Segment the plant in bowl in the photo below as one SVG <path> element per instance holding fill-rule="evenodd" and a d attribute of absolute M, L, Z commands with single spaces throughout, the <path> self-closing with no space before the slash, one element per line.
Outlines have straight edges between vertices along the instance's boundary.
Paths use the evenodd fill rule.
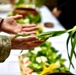
<path fill-rule="evenodd" d="M 22 74 L 22 75 L 27 74 L 28 75 L 30 73 L 32 75 L 32 74 L 41 75 L 45 75 L 55 72 L 69 72 L 69 70 L 64 64 L 64 62 L 67 60 L 61 57 L 63 56 L 60 54 L 56 54 L 59 52 L 53 47 L 52 47 L 50 42 L 46 41 L 45 43 L 38 47 L 32 48 L 34 49 L 28 50 L 28 52 L 24 54 L 23 53 L 20 57 L 19 55 L 19 60 L 20 64 L 23 64 L 23 66 L 20 66 L 20 67 Z M 27 66 L 29 68 L 29 71 L 26 70 Z M 24 66 L 25 64 L 26 66 Z M 25 70 L 25 74 L 24 72 Z"/>

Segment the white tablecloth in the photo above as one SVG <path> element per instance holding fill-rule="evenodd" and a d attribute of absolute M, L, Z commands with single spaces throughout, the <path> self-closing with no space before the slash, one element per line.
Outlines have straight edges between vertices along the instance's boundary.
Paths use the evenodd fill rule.
<path fill-rule="evenodd" d="M 12 50 L 10 55 L 7 60 L 3 63 L 0 63 L 0 75 L 20 75 L 20 70 L 18 60 L 18 55 L 20 54 L 20 50 Z M 63 30 L 65 29 L 58 21 L 52 14 L 49 9 L 45 6 L 44 6 L 39 9 L 41 13 L 42 19 L 42 24 L 45 32 L 46 31 L 61 30 Z M 66 49 L 66 41 L 68 34 L 65 34 L 61 35 L 61 36 L 48 39 L 48 41 L 52 42 L 52 46 L 56 48 L 59 52 L 60 53 L 62 54 L 62 57 L 67 59 L 68 60 L 67 54 Z M 53 28 L 48 28 L 44 27 L 44 23 L 46 22 L 51 22 L 55 25 L 54 26 Z M 0 13 L 0 17 L 5 17 L 3 18 L 7 17 L 8 13 Z M 68 67 L 69 63 L 68 65 L 68 61 L 64 64 Z M 75 73 L 76 73 L 76 71 L 71 69 L 72 72 Z M 3 32 L 0 34 L 5 34 L 7 33 L 3 33 Z M 75 60 L 74 61 L 75 63 Z"/>

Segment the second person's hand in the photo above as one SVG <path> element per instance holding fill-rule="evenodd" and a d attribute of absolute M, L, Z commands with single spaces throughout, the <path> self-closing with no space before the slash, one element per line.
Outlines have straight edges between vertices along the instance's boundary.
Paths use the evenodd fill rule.
<path fill-rule="evenodd" d="M 30 35 L 30 36 L 23 37 L 21 36 L 17 37 L 14 39 L 13 40 L 14 36 L 10 36 L 11 41 L 12 45 L 12 49 L 25 49 L 23 50 L 28 49 L 29 49 L 39 46 L 44 42 L 40 41 L 41 40 L 34 35 Z"/>

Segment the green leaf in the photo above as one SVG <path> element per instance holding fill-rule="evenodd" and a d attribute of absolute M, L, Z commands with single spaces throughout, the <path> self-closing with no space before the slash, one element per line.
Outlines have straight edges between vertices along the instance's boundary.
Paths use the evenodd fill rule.
<path fill-rule="evenodd" d="M 76 34 L 74 35 L 74 41 L 73 41 L 73 49 L 75 49 L 76 46 Z M 74 50 L 74 54 L 76 59 L 76 53 L 75 53 L 75 50 Z M 75 32 L 76 33 L 76 32 Z"/>
<path fill-rule="evenodd" d="M 75 46 L 76 40 L 75 42 L 76 39 L 71 38 L 71 43 L 72 47 L 71 50 L 70 59 L 72 62 L 73 54 L 76 58 L 75 48 Z M 73 64 L 72 67 L 74 68 Z M 74 38 L 75 38 L 75 37 L 74 36 Z"/>
<path fill-rule="evenodd" d="M 19 4 L 24 4 L 25 2 L 25 0 L 17 0 L 19 1 L 14 4 L 17 6 L 21 5 Z"/>
<path fill-rule="evenodd" d="M 70 69 L 71 64 L 74 69 L 74 66 L 72 62 L 73 54 L 76 58 L 75 48 L 76 40 L 75 34 L 76 36 L 75 32 L 76 33 L 75 29 L 70 32 L 66 42 L 67 46 L 67 52 L 70 63 L 69 67 Z M 71 51 L 69 55 L 68 45 L 70 41 L 71 45 Z M 74 39 L 73 37 L 74 34 Z"/>
<path fill-rule="evenodd" d="M 34 63 L 30 62 L 32 63 L 28 66 L 31 68 L 35 70 L 36 71 L 40 70 L 41 68 L 42 70 L 42 66 L 40 64 L 36 63 L 32 62 Z"/>
<path fill-rule="evenodd" d="M 30 35 L 28 34 L 16 34 L 12 40 L 20 36 L 24 37 Z"/>
<path fill-rule="evenodd" d="M 56 60 L 59 60 L 60 59 L 62 55 L 60 53 L 56 58 Z"/>
<path fill-rule="evenodd" d="M 72 47 L 71 48 L 70 59 L 72 61 L 74 51 L 73 46 L 73 41 L 72 36 L 73 36 L 71 32 L 71 45 Z M 72 64 L 71 64 L 74 69 L 74 67 L 73 62 Z"/>
<path fill-rule="evenodd" d="M 70 63 L 71 64 L 73 63 L 71 62 L 69 53 L 68 46 L 71 36 L 71 34 L 69 34 L 69 35 L 66 42 L 67 53 Z M 70 66 L 69 67 L 70 69 Z"/>

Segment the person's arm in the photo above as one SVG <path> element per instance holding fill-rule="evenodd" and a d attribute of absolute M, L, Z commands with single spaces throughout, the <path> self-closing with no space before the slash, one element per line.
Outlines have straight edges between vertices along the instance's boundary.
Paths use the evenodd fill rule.
<path fill-rule="evenodd" d="M 10 53 L 11 47 L 11 41 L 9 37 L 4 35 L 0 35 L 0 62 L 4 62 L 8 57 Z M 0 17 L 0 27 L 1 29 L 1 25 L 3 21 L 3 18 Z"/>
<path fill-rule="evenodd" d="M 0 17 L 0 24 L 3 20 L 4 19 Z"/>
<path fill-rule="evenodd" d="M 68 10 L 70 1 L 68 0 L 56 0 L 57 6 L 56 4 L 56 8 L 55 6 L 53 10 L 52 11 L 52 12 L 55 17 L 59 17 L 61 13 L 66 13 Z"/>
<path fill-rule="evenodd" d="M 16 34 L 19 33 L 26 34 L 31 34 L 29 35 L 31 36 L 23 37 L 21 37 L 21 36 L 14 39 L 12 39 L 16 36 L 15 35 L 11 36 L 13 35 L 8 36 L 4 35 L 0 35 L 0 62 L 4 62 L 6 59 L 6 57 L 7 59 L 10 53 L 10 50 L 13 49 L 30 49 L 40 45 L 44 42 L 45 41 L 41 42 L 43 41 L 40 41 L 40 39 L 33 35 L 31 35 L 32 34 L 34 34 L 33 30 L 39 29 L 34 25 L 26 25 L 28 26 L 24 25 L 21 25 L 16 23 L 16 19 L 20 18 L 20 16 L 14 16 L 12 17 L 4 18 L 4 20 L 2 19 L 0 19 L 0 27 L 1 25 L 0 30 L 3 31 L 10 33 L 12 33 Z M 14 29 L 15 30 L 17 31 L 14 33 Z"/>
<path fill-rule="evenodd" d="M 24 37 L 19 36 L 15 38 L 14 39 L 15 35 L 5 36 L 7 35 L 0 35 L 0 62 L 4 62 L 8 57 L 10 53 L 11 50 L 14 49 L 18 49 L 16 50 L 23 49 L 21 50 L 31 49 L 35 47 L 39 46 L 45 41 L 42 41 L 34 35 L 32 35 Z"/>
<path fill-rule="evenodd" d="M 8 57 L 10 53 L 11 49 L 11 41 L 9 37 L 4 35 L 0 35 L 0 63 L 5 61 Z"/>
<path fill-rule="evenodd" d="M 59 9 L 58 10 L 64 11 L 64 8 L 65 10 L 68 6 L 70 1 L 68 0 L 56 0 L 57 2 L 57 6 L 55 6 Z"/>

